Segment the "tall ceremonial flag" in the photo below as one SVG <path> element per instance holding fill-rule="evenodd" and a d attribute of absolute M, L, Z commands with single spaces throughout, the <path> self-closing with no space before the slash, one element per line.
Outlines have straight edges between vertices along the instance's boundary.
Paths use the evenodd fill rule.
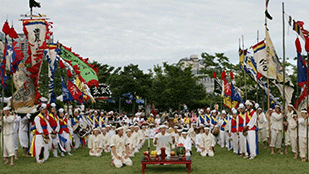
<path fill-rule="evenodd" d="M 38 91 L 39 85 L 39 76 L 43 57 L 44 51 L 47 48 L 46 41 L 50 36 L 53 33 L 49 31 L 49 27 L 51 27 L 51 23 L 49 23 L 44 19 L 23 19 L 23 30 L 28 42 L 28 57 L 25 63 L 30 65 L 32 66 L 28 69 L 31 74 L 30 77 L 34 80 L 34 84 L 36 91 L 36 103 L 37 103 L 41 102 L 38 100 L 42 97 Z"/>
<path fill-rule="evenodd" d="M 64 80 L 63 77 L 62 73 L 61 72 L 61 77 L 62 91 L 63 99 L 64 103 L 66 101 L 73 101 L 74 99 L 72 95 L 69 91 L 67 86 L 66 85 Z"/>
<path fill-rule="evenodd" d="M 266 58 L 267 51 L 266 50 L 266 45 L 264 40 L 262 40 L 262 41 L 253 46 L 252 47 L 254 54 L 254 59 L 256 63 L 256 67 L 257 72 L 264 76 L 264 77 L 268 77 L 268 64 Z"/>
<path fill-rule="evenodd" d="M 297 66 L 298 64 L 297 68 L 298 72 L 298 84 L 301 88 L 302 87 L 307 83 L 308 74 L 307 76 L 308 71 L 307 68 L 306 63 L 303 59 L 301 54 L 302 50 L 300 42 L 298 38 L 297 38 L 295 42 L 296 47 L 297 51 L 298 61 Z"/>
<path fill-rule="evenodd" d="M 282 96 L 283 94 L 283 81 L 284 83 L 283 77 L 283 73 L 286 73 L 283 71 L 283 67 L 279 60 L 272 42 L 270 38 L 268 30 L 266 28 L 266 49 L 267 51 L 266 58 L 269 64 L 268 69 L 268 78 L 271 77 L 275 76 L 274 80 L 271 82 L 273 83 L 277 86 Z M 290 102 L 291 104 L 292 95 L 294 91 L 293 85 L 288 75 L 285 75 L 285 91 L 286 107 Z"/>
<path fill-rule="evenodd" d="M 8 49 L 8 44 L 6 39 L 4 50 L 3 57 L 3 58 L 0 65 L 0 76 L 1 84 L 3 88 L 7 89 L 7 85 L 6 80 L 10 79 L 8 78 L 10 77 L 6 76 L 5 69 L 6 71 L 6 57 L 8 53 L 7 51 Z"/>
<path fill-rule="evenodd" d="M 29 0 L 29 7 L 31 8 L 36 7 L 40 8 L 41 7 L 39 2 L 37 2 L 34 0 Z"/>
<path fill-rule="evenodd" d="M 223 80 L 224 84 L 224 89 L 223 100 L 223 104 L 230 109 L 234 107 L 238 107 L 237 106 L 239 103 L 231 98 L 232 91 L 231 90 L 231 85 L 226 79 L 226 73 L 224 69 L 221 75 L 221 79 Z"/>
<path fill-rule="evenodd" d="M 49 44 L 48 43 L 47 48 L 44 52 L 45 55 L 47 59 L 48 63 L 48 69 L 49 85 L 48 83 L 49 90 L 48 95 L 49 93 L 48 102 L 49 103 L 55 103 L 56 101 L 56 96 L 54 93 L 54 88 L 55 84 L 54 80 L 55 76 L 55 72 L 57 68 L 57 62 L 59 61 L 59 57 L 57 57 L 57 53 L 56 51 L 57 45 L 55 44 Z"/>
<path fill-rule="evenodd" d="M 88 59 L 84 59 L 82 58 L 77 54 L 72 52 L 71 49 L 66 47 L 59 43 L 58 44 L 58 54 L 62 59 L 68 63 L 73 67 L 76 74 L 78 75 L 79 79 L 90 87 L 96 85 L 94 86 L 98 86 L 98 81 L 97 68 L 93 68 L 93 65 L 90 65 L 87 63 Z"/>
<path fill-rule="evenodd" d="M 272 16 L 269 14 L 268 10 L 268 6 L 269 0 L 266 0 L 266 6 L 265 15 L 268 19 L 272 20 Z"/>

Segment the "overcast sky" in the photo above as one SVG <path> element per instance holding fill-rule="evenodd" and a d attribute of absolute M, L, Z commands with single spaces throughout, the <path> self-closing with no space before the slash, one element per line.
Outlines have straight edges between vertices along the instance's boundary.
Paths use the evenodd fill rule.
<path fill-rule="evenodd" d="M 211 54 L 223 52 L 235 65 L 238 61 L 239 38 L 244 34 L 245 47 L 249 47 L 257 43 L 257 30 L 259 30 L 260 40 L 264 38 L 264 20 L 265 0 L 182 0 L 178 1 L 170 0 L 66 0 L 35 0 L 41 3 L 42 8 L 35 8 L 34 11 L 42 14 L 46 14 L 54 24 L 53 27 L 54 39 L 73 49 L 77 53 L 83 57 L 116 67 L 131 64 L 138 64 L 140 68 L 146 72 L 150 68 L 165 61 L 169 63 L 177 63 L 180 58 L 189 57 L 193 54 L 200 56 L 203 51 Z M 22 32 L 20 14 L 25 14 L 29 12 L 28 0 L 0 0 L 0 26 L 4 23 L 8 15 L 9 23 L 14 23 L 14 27 L 18 32 Z M 273 16 L 273 20 L 268 22 L 268 28 L 278 54 L 282 58 L 282 1 L 270 0 L 269 7 L 269 13 Z M 305 22 L 305 28 L 309 29 L 309 0 L 285 0 L 285 12 L 296 20 L 301 20 Z M 287 24 L 288 16 L 286 16 L 286 57 L 296 57 L 294 42 L 297 35 Z M 292 59 L 288 59 L 291 63 L 296 64 Z"/>

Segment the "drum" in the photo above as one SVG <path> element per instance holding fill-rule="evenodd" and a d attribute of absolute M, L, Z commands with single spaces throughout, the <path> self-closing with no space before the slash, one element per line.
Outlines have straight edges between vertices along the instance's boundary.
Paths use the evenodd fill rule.
<path fill-rule="evenodd" d="M 57 137 L 57 134 L 51 134 L 51 138 L 54 139 Z"/>
<path fill-rule="evenodd" d="M 211 133 L 215 136 L 218 136 L 220 131 L 220 127 L 216 127 L 213 129 L 213 133 Z"/>

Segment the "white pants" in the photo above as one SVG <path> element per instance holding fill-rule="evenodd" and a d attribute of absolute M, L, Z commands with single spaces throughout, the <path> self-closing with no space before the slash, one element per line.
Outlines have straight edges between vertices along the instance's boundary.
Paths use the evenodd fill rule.
<path fill-rule="evenodd" d="M 42 135 L 36 135 L 35 138 L 35 155 L 37 162 L 43 162 L 47 160 L 49 156 L 49 152 L 48 147 L 49 145 L 44 142 L 43 139 Z M 44 152 L 43 150 L 44 157 L 43 159 L 39 159 L 39 156 L 41 152 L 41 150 L 44 146 Z"/>
<path fill-rule="evenodd" d="M 28 139 L 29 141 L 28 136 L 28 132 L 26 131 L 21 130 L 20 132 L 19 130 L 19 140 L 22 148 L 28 148 L 29 144 L 28 146 Z"/>
<path fill-rule="evenodd" d="M 307 145 L 306 141 L 306 137 L 299 137 L 299 154 L 300 158 L 306 158 L 307 150 L 306 152 Z"/>
<path fill-rule="evenodd" d="M 258 131 L 258 138 L 259 142 L 262 141 L 263 142 L 267 141 L 267 133 L 268 133 L 266 129 L 267 128 L 260 128 Z"/>
<path fill-rule="evenodd" d="M 270 147 L 275 147 L 279 149 L 280 147 L 281 149 L 282 141 L 282 130 L 279 130 L 271 129 L 271 140 Z"/>
<path fill-rule="evenodd" d="M 15 155 L 14 152 L 15 151 L 14 148 L 14 134 L 10 134 L 8 135 L 3 135 L 3 157 L 10 157 Z"/>
<path fill-rule="evenodd" d="M 75 142 L 74 149 L 78 149 L 80 146 L 80 137 L 76 134 L 74 132 L 73 137 L 73 138 Z"/>
<path fill-rule="evenodd" d="M 225 131 L 220 130 L 220 135 L 219 133 L 221 142 L 221 148 L 227 147 L 228 149 L 229 147 L 229 133 Z"/>
<path fill-rule="evenodd" d="M 118 155 L 119 156 L 122 158 L 120 160 L 114 157 L 113 158 L 113 162 L 116 168 L 121 168 L 123 165 L 124 164 L 127 166 L 132 166 L 133 164 L 133 163 L 129 157 L 127 159 L 123 158 L 126 156 Z"/>
<path fill-rule="evenodd" d="M 256 131 L 254 130 L 249 130 L 248 132 L 247 139 L 249 147 L 250 152 L 250 156 L 253 157 L 257 156 L 256 155 Z"/>
<path fill-rule="evenodd" d="M 246 138 L 241 131 L 240 133 L 239 131 L 239 138 L 240 136 L 239 141 L 239 152 L 242 153 L 240 154 L 245 153 L 245 155 L 249 154 L 247 153 Z"/>
<path fill-rule="evenodd" d="M 70 134 L 64 131 L 63 131 L 61 135 L 63 137 L 68 141 L 65 143 L 64 143 L 61 141 L 60 141 L 62 146 L 65 148 L 68 153 L 71 152 L 71 143 Z"/>
<path fill-rule="evenodd" d="M 58 134 L 56 134 L 56 138 L 54 138 L 54 139 L 50 137 L 51 142 L 50 140 L 50 143 L 52 144 L 50 144 L 53 150 L 53 156 L 56 157 L 58 156 L 58 145 L 59 139 Z"/>
<path fill-rule="evenodd" d="M 18 134 L 19 133 L 14 133 L 14 149 L 15 151 L 18 150 L 19 143 Z"/>
<path fill-rule="evenodd" d="M 209 149 L 207 151 L 206 148 L 204 152 L 201 152 L 201 156 L 203 156 L 204 157 L 208 155 L 208 156 L 213 157 L 214 156 L 214 152 L 213 151 Z"/>
<path fill-rule="evenodd" d="M 239 139 L 237 133 L 231 133 L 232 140 L 232 144 L 233 152 L 237 154 L 238 154 L 239 146 L 238 142 L 239 144 Z"/>

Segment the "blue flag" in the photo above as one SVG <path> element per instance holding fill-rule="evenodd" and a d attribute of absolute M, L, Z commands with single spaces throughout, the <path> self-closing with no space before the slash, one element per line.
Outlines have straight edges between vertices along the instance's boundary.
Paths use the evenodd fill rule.
<path fill-rule="evenodd" d="M 231 99 L 235 101 L 237 101 L 243 103 L 243 101 L 242 101 L 239 93 L 236 89 L 233 84 L 233 82 L 231 82 Z"/>
<path fill-rule="evenodd" d="M 297 66 L 298 74 L 298 85 L 301 87 L 303 87 L 304 83 L 308 82 L 307 81 L 307 67 L 303 59 L 301 54 L 298 52 L 297 51 L 298 59 L 298 68 Z"/>
<path fill-rule="evenodd" d="M 63 101 L 73 101 L 74 99 L 72 95 L 69 91 L 65 83 L 61 72 L 61 77 L 62 89 Z"/>

